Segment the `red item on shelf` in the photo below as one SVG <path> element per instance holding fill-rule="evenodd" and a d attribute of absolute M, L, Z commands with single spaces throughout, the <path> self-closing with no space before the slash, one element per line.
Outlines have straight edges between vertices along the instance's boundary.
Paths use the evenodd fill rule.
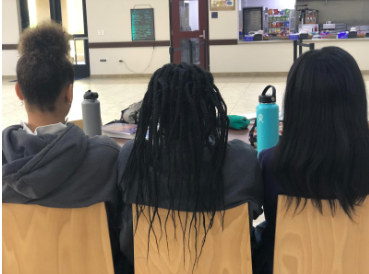
<path fill-rule="evenodd" d="M 274 13 L 274 15 L 278 15 L 279 14 L 279 10 L 277 9 L 273 9 Z"/>

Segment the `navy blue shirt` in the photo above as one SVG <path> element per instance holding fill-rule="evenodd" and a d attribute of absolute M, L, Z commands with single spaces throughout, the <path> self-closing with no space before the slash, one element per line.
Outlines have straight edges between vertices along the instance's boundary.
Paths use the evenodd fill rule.
<path fill-rule="evenodd" d="M 266 226 L 261 235 L 262 246 L 257 255 L 258 258 L 254 261 L 260 266 L 256 266 L 257 271 L 254 270 L 255 273 L 273 273 L 273 266 L 274 244 L 275 236 L 276 218 L 278 195 L 284 194 L 283 190 L 281 186 L 277 181 L 272 173 L 272 160 L 274 149 L 274 147 L 269 149 L 263 150 L 259 155 L 259 160 L 262 172 L 264 187 L 264 194 L 263 205 L 266 223 Z"/>

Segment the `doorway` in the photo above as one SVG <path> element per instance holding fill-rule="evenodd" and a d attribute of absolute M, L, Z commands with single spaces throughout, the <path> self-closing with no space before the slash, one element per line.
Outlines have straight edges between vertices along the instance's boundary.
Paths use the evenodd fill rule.
<path fill-rule="evenodd" d="M 19 0 L 20 5 L 21 21 L 22 29 L 35 26 L 39 23 L 46 20 L 52 20 L 62 25 L 67 32 L 71 34 L 70 42 L 71 50 L 70 55 L 74 68 L 75 78 L 78 79 L 88 77 L 90 76 L 90 68 L 88 42 L 87 18 L 86 9 L 86 0 Z"/>
<path fill-rule="evenodd" d="M 197 65 L 207 70 L 208 70 L 208 47 L 209 49 L 208 40 L 208 0 L 171 0 L 170 4 L 171 24 L 171 45 L 172 51 L 171 58 L 171 62 L 177 64 L 184 62 Z"/>

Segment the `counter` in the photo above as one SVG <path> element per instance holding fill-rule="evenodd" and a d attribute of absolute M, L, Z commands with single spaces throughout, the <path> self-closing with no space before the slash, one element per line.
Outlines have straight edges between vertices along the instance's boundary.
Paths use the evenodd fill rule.
<path fill-rule="evenodd" d="M 332 41 L 339 42 L 348 42 L 348 41 L 352 42 L 365 41 L 369 41 L 369 37 L 365 38 L 359 38 L 341 39 L 336 38 L 332 39 L 315 39 L 317 40 L 311 39 L 305 39 L 304 38 L 303 43 L 311 43 Z M 238 41 L 238 44 L 244 44 L 251 43 L 249 44 L 258 43 L 290 43 L 294 41 L 292 40 L 286 40 L 274 39 L 276 40 L 272 40 L 254 41 Z"/>
<path fill-rule="evenodd" d="M 210 58 L 210 71 L 216 73 L 248 73 L 259 72 L 263 73 L 267 72 L 274 73 L 288 73 L 293 62 L 293 40 L 270 40 L 268 41 L 240 41 L 235 45 L 211 45 L 209 50 Z M 350 39 L 326 39 L 316 40 L 306 39 L 302 41 L 305 43 L 315 43 L 315 49 L 320 49 L 329 46 L 337 46 L 349 52 L 356 60 L 361 70 L 369 72 L 369 38 L 354 38 Z M 304 53 L 307 49 L 303 48 Z"/>

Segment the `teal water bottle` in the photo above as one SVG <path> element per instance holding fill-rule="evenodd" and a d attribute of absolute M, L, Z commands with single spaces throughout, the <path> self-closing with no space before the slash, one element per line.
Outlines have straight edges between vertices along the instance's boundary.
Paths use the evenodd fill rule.
<path fill-rule="evenodd" d="M 264 89 L 262 93 L 259 97 L 259 104 L 256 109 L 257 129 L 257 149 L 259 154 L 264 148 L 265 150 L 274 146 L 278 143 L 279 139 L 279 108 L 276 102 L 276 90 L 274 86 L 269 85 Z M 272 95 L 268 95 L 266 94 L 270 87 L 272 90 Z"/>

